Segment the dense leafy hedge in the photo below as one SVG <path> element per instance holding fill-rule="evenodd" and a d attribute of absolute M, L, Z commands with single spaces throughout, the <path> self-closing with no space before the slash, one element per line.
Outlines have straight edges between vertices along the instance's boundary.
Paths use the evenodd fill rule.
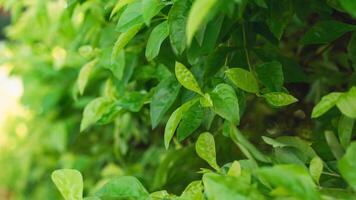
<path fill-rule="evenodd" d="M 182 199 L 186 200 L 273 199 L 356 199 L 356 142 L 352 142 L 356 115 L 356 2 L 352 0 L 67 0 L 2 0 L 2 4 L 12 15 L 12 24 L 6 29 L 8 41 L 1 55 L 1 62 L 13 67 L 12 72 L 22 77 L 25 89 L 22 100 L 28 111 L 25 117 L 12 120 L 8 125 L 10 144 L 1 148 L 0 163 L 0 188 L 8 197 L 16 199 L 60 199 L 60 192 L 66 200 L 93 199 L 97 200 L 130 199 Z"/>

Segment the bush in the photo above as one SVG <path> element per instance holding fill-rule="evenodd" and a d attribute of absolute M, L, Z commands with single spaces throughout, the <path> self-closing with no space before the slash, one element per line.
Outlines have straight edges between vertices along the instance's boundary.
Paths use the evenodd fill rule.
<path fill-rule="evenodd" d="M 6 28 L 7 40 L 1 55 L 1 62 L 12 67 L 12 73 L 22 77 L 24 88 L 22 102 L 28 112 L 26 116 L 9 121 L 7 134 L 11 137 L 11 143 L 2 147 L 0 158 L 0 187 L 10 199 L 61 199 L 60 193 L 65 200 L 85 200 L 144 199 L 227 200 L 232 199 L 356 199 L 356 143 L 354 141 L 356 110 L 356 3 L 351 0 L 143 0 L 35 0 L 2 0 L 1 5 L 11 13 L 11 25 Z M 25 133 L 19 138 L 17 126 L 26 124 Z"/>

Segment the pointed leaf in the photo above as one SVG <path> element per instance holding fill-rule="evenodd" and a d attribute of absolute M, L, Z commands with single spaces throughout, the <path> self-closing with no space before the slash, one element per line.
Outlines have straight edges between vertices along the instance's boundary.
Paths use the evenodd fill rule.
<path fill-rule="evenodd" d="M 280 92 L 272 92 L 270 93 L 264 94 L 263 96 L 267 101 L 267 102 L 273 106 L 280 107 L 280 106 L 284 106 L 297 102 L 298 100 L 294 97 L 293 96 L 286 93 Z"/>
<path fill-rule="evenodd" d="M 216 158 L 215 143 L 213 135 L 208 132 L 201 133 L 195 145 L 195 148 L 198 155 L 207 162 L 212 167 L 217 170 L 219 169 L 219 167 L 216 162 Z"/>
<path fill-rule="evenodd" d="M 176 62 L 175 67 L 175 73 L 178 80 L 182 86 L 203 96 L 204 96 L 193 74 L 182 64 L 178 62 Z"/>
<path fill-rule="evenodd" d="M 147 60 L 151 60 L 156 57 L 159 53 L 162 42 L 167 38 L 169 33 L 169 29 L 167 21 L 165 21 L 155 27 L 152 31 L 148 39 L 145 54 Z"/>
<path fill-rule="evenodd" d="M 53 172 L 51 177 L 56 186 L 61 193 L 65 200 L 82 200 L 83 198 L 83 179 L 81 174 L 79 171 L 72 169 L 61 169 Z"/>
<path fill-rule="evenodd" d="M 332 92 L 327 95 L 323 96 L 321 100 L 313 109 L 312 114 L 312 118 L 316 118 L 322 115 L 334 106 L 335 106 L 342 93 Z"/>
<path fill-rule="evenodd" d="M 252 93 L 258 93 L 259 89 L 257 81 L 252 73 L 244 69 L 240 68 L 232 68 L 226 71 L 226 73 L 227 77 L 238 87 L 243 90 Z"/>

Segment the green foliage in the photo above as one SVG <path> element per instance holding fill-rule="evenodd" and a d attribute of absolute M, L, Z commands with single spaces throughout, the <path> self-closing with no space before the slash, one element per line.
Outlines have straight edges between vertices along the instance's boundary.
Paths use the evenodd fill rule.
<path fill-rule="evenodd" d="M 112 200 L 116 199 L 189 200 L 251 199 L 255 200 L 274 199 L 355 199 L 356 193 L 355 173 L 356 65 L 356 4 L 351 0 L 239 0 L 229 1 L 207 0 L 25 0 L 21 1 L 3 0 L 0 4 L 11 16 L 11 23 L 5 30 L 7 38 L 0 50 L 0 63 L 11 69 L 11 73 L 22 78 L 24 91 L 21 101 L 26 113 L 6 123 L 6 143 L 0 138 L 0 199 L 5 191 L 5 199 L 59 199 Z"/>

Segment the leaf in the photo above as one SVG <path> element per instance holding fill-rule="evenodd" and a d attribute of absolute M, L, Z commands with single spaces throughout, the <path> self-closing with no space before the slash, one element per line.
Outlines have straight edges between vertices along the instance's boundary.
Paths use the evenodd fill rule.
<path fill-rule="evenodd" d="M 267 20 L 267 25 L 268 23 L 269 28 L 276 38 L 281 39 L 281 37 L 284 31 L 290 20 L 293 16 L 294 14 L 292 2 L 291 0 L 271 0 L 268 5 L 269 9 L 270 16 Z"/>
<path fill-rule="evenodd" d="M 92 72 L 94 68 L 98 61 L 98 59 L 93 59 L 95 60 L 90 61 L 84 65 L 81 69 L 79 73 L 78 80 L 77 80 L 79 92 L 82 96 L 83 95 L 85 88 Z"/>
<path fill-rule="evenodd" d="M 179 199 L 184 200 L 203 200 L 203 188 L 202 181 L 193 181 L 186 187 Z"/>
<path fill-rule="evenodd" d="M 284 81 L 284 77 L 281 63 L 274 61 L 270 62 L 264 63 L 256 67 L 256 71 L 258 78 L 270 91 L 274 91 L 275 92 L 280 91 L 283 85 Z"/>
<path fill-rule="evenodd" d="M 272 92 L 270 93 L 264 94 L 263 96 L 267 101 L 267 102 L 273 106 L 280 107 L 280 106 L 284 106 L 297 102 L 298 100 L 294 97 L 293 96 L 286 93 L 280 92 Z"/>
<path fill-rule="evenodd" d="M 192 73 L 182 64 L 178 62 L 176 62 L 175 67 L 175 73 L 178 80 L 182 86 L 203 96 L 205 96 L 204 95 L 201 90 L 200 87 L 197 82 Z"/>
<path fill-rule="evenodd" d="M 106 114 L 106 113 L 110 111 L 107 109 L 111 108 L 112 103 L 113 104 L 112 100 L 106 97 L 98 97 L 87 104 L 85 108 L 84 107 L 83 115 L 80 126 L 80 132 L 84 131 L 87 128 L 101 119 L 102 116 Z"/>
<path fill-rule="evenodd" d="M 355 192 L 356 190 L 356 170 L 355 172 L 356 166 L 356 142 L 352 142 L 348 148 L 345 154 L 338 162 L 338 167 L 340 172 L 342 176 L 348 183 Z"/>
<path fill-rule="evenodd" d="M 195 0 L 189 12 L 189 16 L 188 17 L 186 30 L 187 40 L 187 44 L 190 45 L 194 35 L 199 29 L 206 20 L 208 17 L 209 13 L 211 13 L 213 8 L 217 5 L 218 0 Z"/>
<path fill-rule="evenodd" d="M 173 136 L 178 125 L 182 118 L 184 113 L 193 105 L 197 102 L 197 99 L 194 99 L 187 102 L 175 110 L 171 115 L 166 124 L 164 134 L 164 138 L 165 148 L 167 149 L 169 148 L 169 144 Z"/>
<path fill-rule="evenodd" d="M 124 74 L 125 68 L 125 51 L 120 51 L 116 57 L 112 59 L 110 64 L 108 64 L 102 65 L 106 68 L 109 69 L 112 73 L 118 80 L 122 80 Z M 109 56 L 108 58 L 110 59 L 110 54 L 107 55 Z M 106 59 L 107 57 L 105 57 L 102 59 Z M 110 49 L 109 49 L 110 51 L 112 50 Z"/>
<path fill-rule="evenodd" d="M 72 169 L 61 169 L 53 172 L 51 176 L 52 180 L 55 184 L 58 189 L 61 193 L 65 200 L 82 200 L 83 198 L 83 179 L 81 174 L 79 171 Z"/>
<path fill-rule="evenodd" d="M 323 161 L 318 157 L 314 157 L 310 162 L 309 168 L 309 172 L 315 183 L 319 184 L 319 180 L 323 170 Z"/>
<path fill-rule="evenodd" d="M 230 69 L 229 69 L 225 72 L 228 78 L 239 88 L 246 91 L 246 92 L 257 93 L 258 93 L 259 87 L 258 89 L 258 84 L 256 79 L 251 72 L 241 68 L 232 68 Z"/>
<path fill-rule="evenodd" d="M 351 118 L 356 118 L 356 87 L 352 87 L 348 92 L 341 95 L 337 101 L 336 105 L 343 114 Z"/>
<path fill-rule="evenodd" d="M 189 0 L 181 0 L 177 1 L 174 1 L 173 5 L 170 10 L 168 14 L 169 33 L 170 37 L 170 41 L 173 49 L 176 54 L 180 54 L 185 50 L 186 46 L 186 31 L 187 17 L 189 10 L 190 3 Z"/>
<path fill-rule="evenodd" d="M 327 142 L 328 146 L 329 144 L 330 149 L 333 154 L 335 158 L 339 160 L 343 155 L 344 154 L 344 150 L 338 141 L 335 135 L 332 131 L 325 131 L 325 138 Z"/>
<path fill-rule="evenodd" d="M 117 25 L 116 30 L 119 32 L 127 32 L 133 28 L 143 23 L 143 19 L 141 13 L 141 1 L 134 1 L 133 3 L 129 4 L 122 14 L 121 15 Z"/>
<path fill-rule="evenodd" d="M 142 184 L 135 177 L 129 176 L 124 176 L 112 179 L 107 183 L 100 189 L 94 195 L 98 197 L 102 200 L 126 199 L 145 200 L 149 199 L 149 194 Z"/>
<path fill-rule="evenodd" d="M 152 18 L 159 13 L 159 12 L 163 7 L 160 0 L 142 0 L 142 13 L 143 19 L 146 25 L 149 26 Z"/>
<path fill-rule="evenodd" d="M 121 107 L 132 112 L 136 112 L 140 111 L 146 100 L 147 94 L 139 92 L 134 91 L 125 95 L 121 98 L 117 100 L 116 104 Z"/>
<path fill-rule="evenodd" d="M 177 135 L 178 141 L 182 141 L 183 140 L 193 133 L 201 124 L 203 120 L 204 115 L 204 111 L 199 103 L 197 102 L 188 109 L 183 116 L 181 121 L 178 127 L 177 131 Z"/>
<path fill-rule="evenodd" d="M 115 5 L 110 15 L 110 19 L 125 6 L 133 2 L 135 0 L 119 0 Z"/>
<path fill-rule="evenodd" d="M 218 84 L 214 89 L 211 94 L 211 96 L 213 103 L 214 112 L 221 116 L 223 118 L 229 121 L 234 124 L 238 124 L 240 119 L 239 112 L 239 106 L 237 97 L 234 90 L 230 85 L 226 84 Z"/>
<path fill-rule="evenodd" d="M 321 198 L 315 187 L 315 185 L 312 179 L 309 174 L 304 167 L 297 165 L 276 165 L 272 167 L 265 167 L 258 169 L 258 175 L 270 184 L 276 188 L 280 188 L 284 190 L 284 195 L 282 196 L 290 195 L 299 199 L 320 200 Z"/>
<path fill-rule="evenodd" d="M 208 200 L 245 200 L 250 199 L 257 200 L 261 200 L 266 199 L 258 191 L 249 184 L 247 184 L 243 179 L 230 176 L 223 176 L 218 174 L 212 173 L 207 173 L 203 175 L 204 191 Z"/>
<path fill-rule="evenodd" d="M 201 106 L 206 107 L 211 107 L 213 106 L 213 102 L 209 94 L 210 93 L 205 93 L 203 97 L 202 95 L 200 98 L 200 102 Z"/>
<path fill-rule="evenodd" d="M 126 32 L 120 34 L 120 35 L 114 45 L 111 57 L 111 60 L 116 60 L 114 59 L 118 56 L 120 52 L 131 40 L 138 32 L 140 30 L 141 26 L 139 23 L 138 25 L 134 26 Z"/>
<path fill-rule="evenodd" d="M 307 32 L 302 38 L 301 40 L 301 44 L 305 45 L 316 44 L 326 44 L 335 40 L 344 34 L 348 32 L 356 30 L 356 26 L 348 24 L 343 23 L 338 21 L 328 20 L 324 21 L 321 21 L 316 24 L 309 30 Z"/>
<path fill-rule="evenodd" d="M 156 57 L 159 53 L 160 48 L 163 41 L 167 38 L 169 33 L 169 29 L 167 21 L 165 21 L 155 27 L 152 31 L 148 39 L 145 54 L 147 60 L 151 60 Z"/>
<path fill-rule="evenodd" d="M 332 92 L 327 95 L 323 96 L 321 100 L 313 109 L 312 114 L 312 118 L 316 118 L 322 115 L 334 106 L 335 106 L 342 93 L 334 92 Z"/>
<path fill-rule="evenodd" d="M 344 115 L 343 114 L 340 118 L 338 125 L 338 132 L 339 140 L 342 146 L 346 149 L 349 144 L 351 140 L 353 128 L 354 126 L 354 122 L 355 120 Z"/>
<path fill-rule="evenodd" d="M 237 161 L 233 161 L 233 162 L 227 173 L 228 176 L 239 177 L 241 174 L 241 167 L 239 162 Z"/>
<path fill-rule="evenodd" d="M 355 18 L 356 18 L 356 2 L 353 0 L 338 0 L 338 1 L 343 9 L 347 12 L 352 16 Z"/>
<path fill-rule="evenodd" d="M 152 128 L 155 128 L 159 123 L 168 110 L 172 105 L 176 99 L 179 93 L 180 89 L 180 85 L 176 79 L 174 79 L 176 78 L 172 76 L 168 78 L 163 80 L 159 83 L 155 89 L 155 93 L 153 95 L 150 105 L 150 113 Z"/>
<path fill-rule="evenodd" d="M 196 151 L 199 156 L 200 157 L 207 162 L 212 167 L 217 170 L 219 170 L 219 167 L 216 162 L 216 158 L 215 143 L 213 135 L 208 132 L 205 132 L 200 134 L 196 143 L 195 146 Z"/>

